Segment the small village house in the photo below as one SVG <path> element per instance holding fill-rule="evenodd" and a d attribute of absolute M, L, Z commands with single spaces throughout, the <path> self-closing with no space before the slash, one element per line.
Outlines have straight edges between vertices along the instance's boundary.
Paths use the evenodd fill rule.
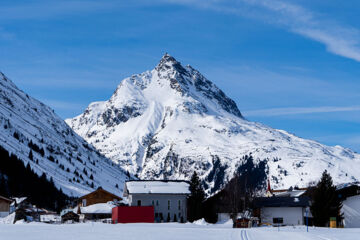
<path fill-rule="evenodd" d="M 91 220 L 93 221 L 98 220 L 102 220 L 107 219 L 111 222 L 112 214 L 112 209 L 117 206 L 113 202 L 109 202 L 105 203 L 99 203 L 90 205 L 85 207 L 78 206 L 72 211 L 80 216 L 80 221 Z"/>
<path fill-rule="evenodd" d="M 154 212 L 155 222 L 187 222 L 187 197 L 190 193 L 189 188 L 189 183 L 184 181 L 173 181 L 159 180 L 147 181 L 137 180 L 135 181 L 129 181 L 125 183 L 124 193 L 123 196 L 127 198 L 130 206 L 154 206 Z"/>
<path fill-rule="evenodd" d="M 80 218 L 78 214 L 77 214 L 72 211 L 69 211 L 65 212 L 65 213 L 61 215 L 61 222 L 64 223 L 70 223 L 79 222 L 79 218 Z"/>
<path fill-rule="evenodd" d="M 73 212 L 79 215 L 80 221 L 91 220 L 96 220 L 109 219 L 109 222 L 112 216 L 112 208 L 113 208 L 122 201 L 122 198 L 103 189 L 100 186 L 98 189 L 90 193 L 83 196 L 78 199 L 78 206 L 73 209 Z"/>
<path fill-rule="evenodd" d="M 10 199 L 2 196 L 0 196 L 0 217 L 5 217 L 9 215 L 10 211 L 10 204 L 14 201 Z"/>
<path fill-rule="evenodd" d="M 343 220 L 342 225 L 346 228 L 360 228 L 360 183 L 356 182 L 358 183 L 353 183 L 349 184 L 341 185 L 337 187 L 337 191 L 338 197 L 342 199 L 342 207 L 341 211 L 343 214 Z"/>
<path fill-rule="evenodd" d="M 254 199 L 254 215 L 260 219 L 261 224 L 272 225 L 277 225 L 281 226 L 288 225 L 305 225 L 308 220 L 312 221 L 312 217 L 310 209 L 311 202 L 309 197 L 305 195 L 306 189 L 295 189 L 291 188 L 287 190 L 272 190 L 270 185 L 270 181 L 268 181 L 267 190 L 265 196 L 267 197 L 259 197 Z"/>
<path fill-rule="evenodd" d="M 28 222 L 30 222 L 34 221 L 39 222 L 41 221 L 41 217 L 42 215 L 46 215 L 51 216 L 49 215 L 55 216 L 57 215 L 56 212 L 51 211 L 46 209 L 37 207 L 38 206 L 33 205 L 25 200 L 19 205 L 18 205 L 15 211 L 15 221 L 19 220 L 23 220 L 22 219 Z"/>
<path fill-rule="evenodd" d="M 302 225 L 306 224 L 306 211 L 309 218 L 311 217 L 310 208 L 310 201 L 309 197 L 305 196 L 299 197 L 267 197 L 255 198 L 254 203 L 255 210 L 254 211 L 254 215 L 260 218 L 261 224 L 276 225 Z"/>

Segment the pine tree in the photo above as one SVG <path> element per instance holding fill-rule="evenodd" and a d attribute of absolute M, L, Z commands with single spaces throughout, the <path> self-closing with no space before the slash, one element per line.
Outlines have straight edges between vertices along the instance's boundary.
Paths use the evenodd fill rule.
<path fill-rule="evenodd" d="M 342 215 L 340 211 L 342 206 L 341 200 L 338 197 L 336 193 L 336 188 L 333 184 L 332 178 L 329 173 L 325 170 L 323 173 L 320 181 L 314 189 L 312 198 L 313 202 L 311 207 L 311 211 L 314 218 L 314 222 L 315 226 L 327 226 L 330 220 L 330 217 L 336 217 L 338 222 L 342 220 Z"/>
<path fill-rule="evenodd" d="M 33 155 L 32 150 L 30 150 L 29 155 L 30 156 L 28 156 L 31 161 L 33 161 Z"/>
<path fill-rule="evenodd" d="M 188 214 L 188 218 L 191 222 L 195 220 L 199 219 L 203 217 L 203 213 L 202 209 L 203 203 L 205 199 L 205 193 L 200 180 L 196 172 L 194 172 L 190 181 L 190 187 L 189 185 L 190 195 L 188 199 L 188 210 L 189 210 Z"/>
<path fill-rule="evenodd" d="M 32 170 L 29 161 L 25 166 L 22 160 L 18 159 L 16 155 L 11 155 L 4 149 L 0 145 L 0 195 L 8 196 L 22 196 L 27 197 L 29 201 L 39 207 L 45 208 L 58 211 L 65 207 L 66 201 L 71 200 L 61 191 L 56 188 L 52 179 L 47 179 L 45 173 L 40 177 Z"/>

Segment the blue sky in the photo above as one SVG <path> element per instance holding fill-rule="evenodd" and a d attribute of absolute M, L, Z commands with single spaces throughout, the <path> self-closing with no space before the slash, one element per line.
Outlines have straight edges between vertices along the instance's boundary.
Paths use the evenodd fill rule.
<path fill-rule="evenodd" d="M 344 1 L 338 0 L 327 1 L 319 0 L 206 0 L 102 1 L 83 0 L 73 1 L 9 1 L 3 0 L 0 10 L 0 69 L 23 90 L 54 108 L 61 117 L 68 118 L 80 114 L 90 102 L 108 99 L 122 79 L 132 74 L 152 69 L 164 53 L 168 52 L 184 64 L 189 64 L 196 68 L 233 98 L 247 119 L 261 122 L 276 128 L 283 129 L 302 137 L 314 139 L 329 145 L 342 145 L 360 152 L 360 17 L 358 13 L 360 2 L 353 0 Z"/>

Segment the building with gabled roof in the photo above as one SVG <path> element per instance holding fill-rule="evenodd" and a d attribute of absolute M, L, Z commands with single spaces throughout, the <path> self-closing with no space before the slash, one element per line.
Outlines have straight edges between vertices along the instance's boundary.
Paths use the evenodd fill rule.
<path fill-rule="evenodd" d="M 154 217 L 156 222 L 185 222 L 187 219 L 187 197 L 190 193 L 189 187 L 189 183 L 185 181 L 156 180 L 155 180 L 137 180 L 133 181 L 127 181 L 125 184 L 124 192 L 123 196 L 127 198 L 129 206 L 154 206 Z"/>
<path fill-rule="evenodd" d="M 338 197 L 342 200 L 342 206 L 341 211 L 343 215 L 343 221 L 342 223 L 345 228 L 359 228 L 360 226 L 360 182 L 354 182 L 352 183 L 342 184 L 337 186 L 337 193 Z"/>
<path fill-rule="evenodd" d="M 3 196 L 0 196 L 0 217 L 5 217 L 9 215 L 10 211 L 10 204 L 14 201 L 11 199 L 7 198 Z"/>
<path fill-rule="evenodd" d="M 260 218 L 262 224 L 275 225 L 304 225 L 306 222 L 306 217 L 312 218 L 311 213 L 309 208 L 311 203 L 308 196 L 293 197 L 289 196 L 275 196 L 271 197 L 262 197 L 254 199 L 254 203 L 255 215 Z"/>

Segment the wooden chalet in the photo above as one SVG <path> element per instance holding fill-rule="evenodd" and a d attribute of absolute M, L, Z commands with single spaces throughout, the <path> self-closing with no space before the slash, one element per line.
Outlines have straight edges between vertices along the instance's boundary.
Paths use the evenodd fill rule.
<path fill-rule="evenodd" d="M 72 211 L 68 211 L 68 212 L 61 216 L 61 221 L 62 223 L 71 222 L 79 222 L 80 217 L 78 217 L 80 216 Z"/>
<path fill-rule="evenodd" d="M 78 199 L 78 205 L 84 207 L 95 204 L 102 203 L 106 203 L 110 201 L 112 201 L 117 202 L 122 200 L 122 198 L 107 191 L 99 187 L 98 189 L 88 194 L 83 196 Z"/>
<path fill-rule="evenodd" d="M 4 217 L 8 215 L 9 215 L 10 209 L 10 204 L 14 201 L 10 199 L 2 196 L 0 196 L 0 217 Z"/>

